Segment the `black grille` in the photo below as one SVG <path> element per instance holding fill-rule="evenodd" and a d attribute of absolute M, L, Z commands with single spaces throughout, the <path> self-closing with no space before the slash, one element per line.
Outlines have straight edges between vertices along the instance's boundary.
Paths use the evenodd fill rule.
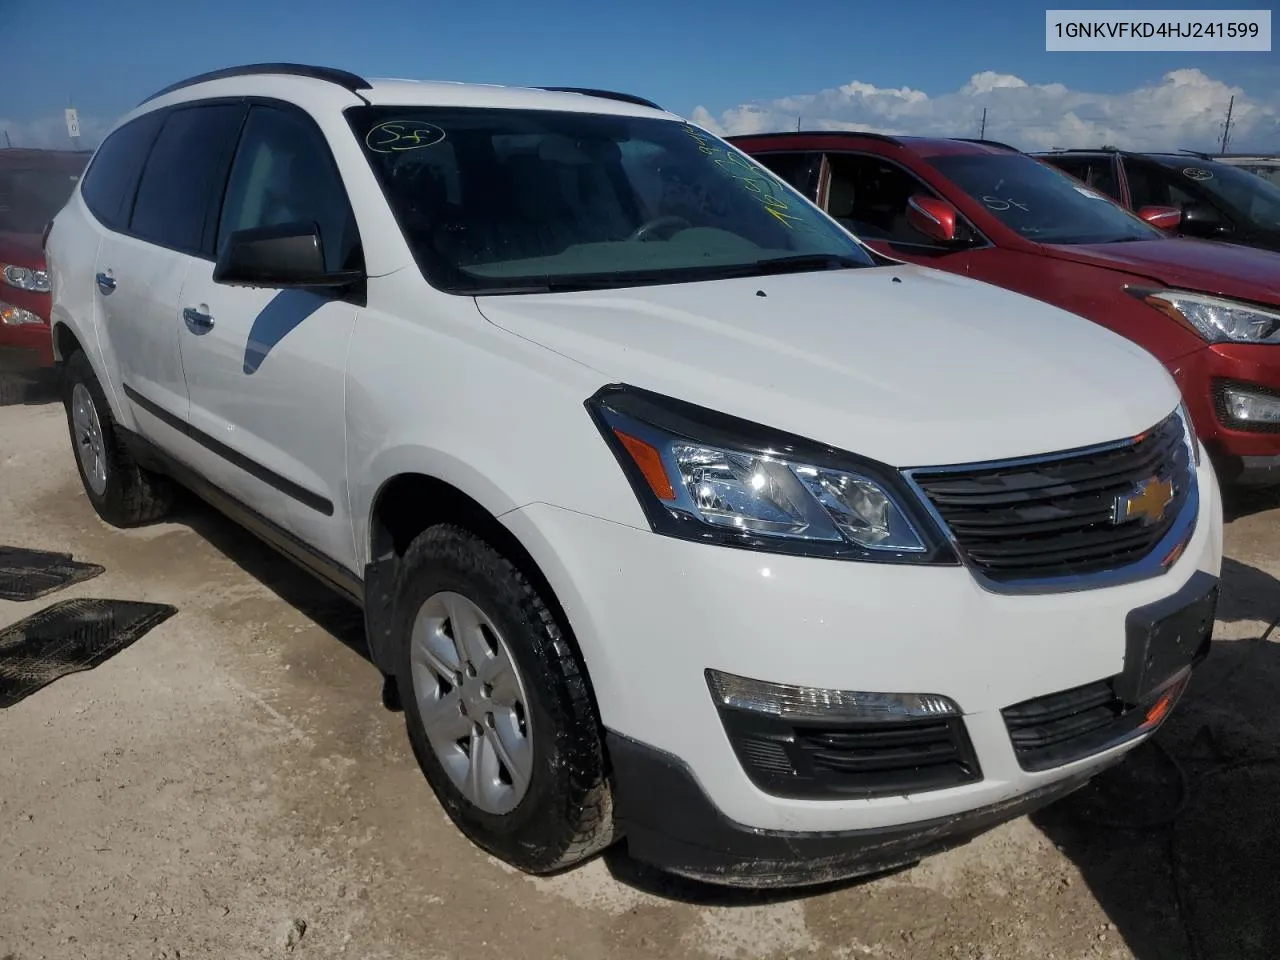
<path fill-rule="evenodd" d="M 1147 433 L 1121 444 L 1022 463 L 956 470 L 918 471 L 913 476 L 966 554 L 969 562 L 992 581 L 1007 582 L 1099 573 L 1127 566 L 1144 559 L 1170 530 L 1192 492 L 1194 472 L 1179 416 L 1173 415 Z M 1149 523 L 1141 518 L 1113 523 L 1117 498 L 1137 492 L 1140 484 L 1153 478 L 1172 481 L 1174 496 L 1157 522 Z"/>
<path fill-rule="evenodd" d="M 1137 730 L 1146 718 L 1146 708 L 1132 708 L 1115 695 L 1110 680 L 1097 682 L 1026 701 L 1001 710 L 1020 766 L 1027 771 L 1039 771 L 1062 765 L 1089 756 L 1124 738 L 1125 734 Z"/>
<path fill-rule="evenodd" d="M 751 780 L 769 794 L 794 798 L 863 797 L 910 794 L 973 782 L 981 778 L 978 763 L 961 718 L 923 718 L 896 722 L 868 721 L 818 725 L 810 723 L 796 724 L 774 717 L 726 708 L 721 713 L 737 756 Z"/>

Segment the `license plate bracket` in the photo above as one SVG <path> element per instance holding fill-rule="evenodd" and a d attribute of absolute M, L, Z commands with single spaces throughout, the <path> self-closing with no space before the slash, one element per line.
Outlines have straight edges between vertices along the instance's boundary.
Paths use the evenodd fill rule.
<path fill-rule="evenodd" d="M 1114 693 L 1124 702 L 1135 705 L 1143 702 L 1173 676 L 1193 663 L 1212 632 L 1219 592 L 1218 578 L 1198 570 L 1183 588 L 1173 595 L 1153 604 L 1131 610 L 1126 619 L 1126 648 L 1124 671 L 1112 680 Z"/>

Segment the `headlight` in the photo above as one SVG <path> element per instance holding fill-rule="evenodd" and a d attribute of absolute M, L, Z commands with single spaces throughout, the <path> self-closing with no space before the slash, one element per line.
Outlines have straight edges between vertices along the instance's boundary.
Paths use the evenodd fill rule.
<path fill-rule="evenodd" d="M 1201 457 L 1200 444 L 1196 435 L 1189 411 L 1184 400 L 1179 404 L 1179 414 L 1184 430 L 1184 439 L 1191 453 L 1195 466 L 1199 467 L 1201 463 Z"/>
<path fill-rule="evenodd" d="M 1191 329 L 1209 342 L 1274 343 L 1280 342 L 1280 311 L 1242 302 L 1197 293 L 1174 290 L 1153 290 L 1141 288 L 1128 288 L 1130 293 Z"/>
<path fill-rule="evenodd" d="M 4 281 L 7 285 L 26 291 L 44 293 L 50 292 L 51 288 L 48 273 L 43 270 L 37 270 L 15 265 L 4 265 L 2 273 Z"/>
<path fill-rule="evenodd" d="M 43 324 L 44 320 L 38 315 L 28 310 L 0 301 L 0 324 L 12 326 L 38 324 Z"/>
<path fill-rule="evenodd" d="M 655 532 L 687 539 L 773 552 L 891 562 L 956 563 L 956 557 L 896 470 L 798 438 L 775 433 L 755 425 L 640 390 L 610 386 L 587 402 L 588 409 L 620 462 Z"/>

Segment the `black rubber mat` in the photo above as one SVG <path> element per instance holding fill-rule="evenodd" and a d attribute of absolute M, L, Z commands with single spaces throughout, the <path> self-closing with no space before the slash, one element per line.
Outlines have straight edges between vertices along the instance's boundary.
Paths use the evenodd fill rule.
<path fill-rule="evenodd" d="M 11 706 L 62 676 L 95 668 L 177 612 L 175 607 L 150 603 L 101 599 L 72 599 L 58 602 L 0 632 L 0 709 Z"/>
<path fill-rule="evenodd" d="M 105 571 L 102 566 L 75 561 L 71 554 L 32 550 L 18 547 L 0 546 L 0 600 L 29 601 L 76 583 L 95 577 Z"/>

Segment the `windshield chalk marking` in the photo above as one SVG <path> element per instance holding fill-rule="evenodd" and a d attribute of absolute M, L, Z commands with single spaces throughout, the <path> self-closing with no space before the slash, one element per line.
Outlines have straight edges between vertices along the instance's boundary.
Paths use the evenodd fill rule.
<path fill-rule="evenodd" d="M 370 130 L 365 139 L 366 146 L 370 151 L 380 153 L 393 153 L 433 146 L 443 141 L 446 136 L 445 131 L 436 125 L 417 120 L 393 120 L 379 123 Z"/>

